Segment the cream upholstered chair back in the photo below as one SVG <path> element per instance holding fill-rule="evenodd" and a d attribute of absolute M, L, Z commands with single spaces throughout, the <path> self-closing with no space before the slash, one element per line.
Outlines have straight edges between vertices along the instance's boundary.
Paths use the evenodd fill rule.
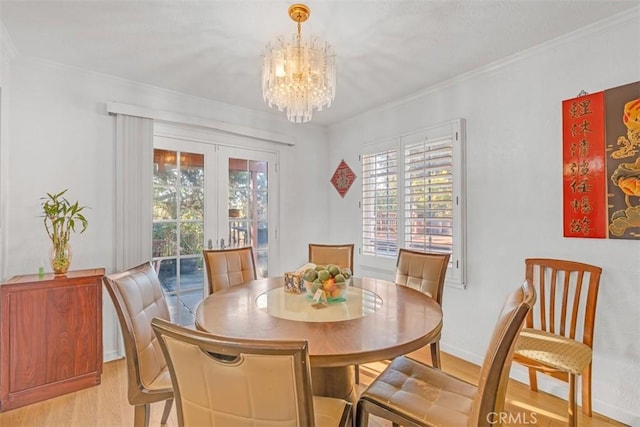
<path fill-rule="evenodd" d="M 338 244 L 334 245 L 324 244 L 316 244 L 312 243 L 308 245 L 309 252 L 308 261 L 315 264 L 321 265 L 334 264 L 342 268 L 349 268 L 353 273 L 354 244 Z"/>
<path fill-rule="evenodd" d="M 181 327 L 161 319 L 153 319 L 153 327 L 159 339 L 168 362 L 176 394 L 178 413 L 179 426 L 231 425 L 238 426 L 274 425 L 283 426 L 345 425 L 351 418 L 351 403 L 338 399 L 312 397 L 309 360 L 306 341 L 270 341 L 230 340 L 202 332 Z"/>
<path fill-rule="evenodd" d="M 398 254 L 394 282 L 399 285 L 406 286 L 424 293 L 433 299 L 440 305 L 442 305 L 444 286 L 450 255 L 438 253 L 429 253 L 401 248 Z M 432 366 L 437 368 L 441 368 L 441 362 L 439 345 L 440 335 L 437 335 L 429 345 L 431 354 Z"/>
<path fill-rule="evenodd" d="M 252 247 L 248 247 L 227 249 L 211 250 L 204 250 L 203 252 L 210 294 L 226 288 L 245 283 L 256 279 L 256 274 L 255 261 Z"/>
<path fill-rule="evenodd" d="M 536 301 L 535 287 L 526 279 L 522 286 L 507 297 L 498 318 L 481 367 L 477 396 L 473 403 L 468 426 L 491 426 L 500 425 L 498 417 L 504 408 L 507 387 L 517 338 L 524 325 L 525 318 L 530 312 Z M 496 414 L 494 418 L 491 414 Z"/>
<path fill-rule="evenodd" d="M 420 291 L 428 295 L 442 305 L 443 290 L 450 254 L 430 253 L 410 250 L 401 248 L 398 255 L 394 282 L 397 284 L 407 286 Z"/>
<path fill-rule="evenodd" d="M 173 391 L 167 366 L 160 346 L 151 326 L 151 320 L 155 317 L 170 320 L 170 315 L 158 277 L 151 263 L 146 263 L 122 272 L 106 276 L 102 280 L 114 304 L 121 328 L 125 350 L 128 378 L 128 401 L 135 406 L 134 425 L 148 425 L 149 413 L 149 404 L 166 400 L 163 422 L 166 422 L 172 403 Z"/>

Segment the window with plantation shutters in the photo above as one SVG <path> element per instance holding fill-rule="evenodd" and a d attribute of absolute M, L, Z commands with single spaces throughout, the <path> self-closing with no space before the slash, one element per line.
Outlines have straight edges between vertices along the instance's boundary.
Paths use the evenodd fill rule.
<path fill-rule="evenodd" d="M 395 260 L 399 248 L 436 253 L 451 253 L 447 282 L 464 286 L 465 278 L 464 141 L 464 122 L 460 119 L 420 131 L 369 145 L 369 152 L 362 155 L 362 246 L 361 251 L 364 261 L 376 266 L 384 265 L 386 257 Z"/>
<path fill-rule="evenodd" d="M 452 158 L 453 154 L 452 145 L 453 140 L 451 135 L 431 140 L 424 138 L 419 142 L 407 144 L 404 149 L 404 225 L 405 247 L 428 252 L 451 253 L 453 244 L 453 170 Z"/>
<path fill-rule="evenodd" d="M 394 256 L 397 252 L 398 230 L 398 190 L 397 186 L 398 178 L 398 151 L 395 149 L 362 156 L 363 172 L 363 193 L 362 200 L 363 222 L 363 239 L 362 252 L 368 254 L 381 254 Z"/>

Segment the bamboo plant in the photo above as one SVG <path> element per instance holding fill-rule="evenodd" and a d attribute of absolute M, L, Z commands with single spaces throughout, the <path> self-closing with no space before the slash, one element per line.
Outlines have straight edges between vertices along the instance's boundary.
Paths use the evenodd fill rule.
<path fill-rule="evenodd" d="M 45 229 L 52 242 L 52 246 L 50 258 L 53 271 L 57 274 L 64 274 L 68 270 L 70 263 L 70 256 L 69 243 L 71 232 L 77 232 L 82 233 L 86 230 L 88 223 L 82 212 L 88 206 L 80 206 L 78 202 L 70 203 L 64 196 L 68 189 L 66 189 L 58 193 L 47 193 L 47 197 L 42 197 L 42 214 Z"/>

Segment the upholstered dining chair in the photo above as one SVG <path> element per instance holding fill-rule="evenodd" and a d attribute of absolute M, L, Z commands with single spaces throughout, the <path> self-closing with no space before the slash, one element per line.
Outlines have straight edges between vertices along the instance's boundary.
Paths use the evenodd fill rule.
<path fill-rule="evenodd" d="M 170 320 L 170 314 L 156 272 L 149 262 L 122 272 L 105 276 L 103 281 L 115 307 L 122 332 L 127 366 L 128 394 L 129 403 L 134 406 L 134 427 L 149 426 L 150 404 L 165 401 L 161 423 L 166 425 L 171 409 L 174 395 L 169 372 L 159 344 L 151 326 L 151 320 L 155 317 Z"/>
<path fill-rule="evenodd" d="M 478 385 L 475 386 L 442 371 L 404 356 L 397 357 L 370 385 L 361 395 L 357 405 L 356 426 L 367 426 L 370 413 L 389 420 L 393 423 L 408 426 L 487 427 L 501 425 L 500 413 L 503 412 L 509 375 L 516 339 L 536 298 L 535 290 L 529 282 L 525 281 L 518 289 L 507 297 L 497 321 L 481 369 Z"/>
<path fill-rule="evenodd" d="M 308 243 L 308 262 L 320 265 L 334 264 L 342 268 L 349 268 L 353 275 L 354 244 L 326 244 Z M 360 372 L 359 365 L 354 365 L 355 373 L 355 383 L 360 384 Z"/>
<path fill-rule="evenodd" d="M 577 422 L 576 376 L 582 375 L 582 413 L 592 416 L 591 394 L 592 352 L 597 296 L 602 269 L 596 266 L 568 260 L 541 258 L 525 259 L 526 277 L 535 286 L 539 296 L 537 305 L 527 318 L 525 326 L 518 339 L 514 361 L 529 368 L 530 389 L 537 392 L 537 371 L 569 383 L 568 412 L 569 425 L 575 426 Z"/>
<path fill-rule="evenodd" d="M 354 244 L 322 244 L 310 243 L 308 246 L 308 261 L 315 264 L 321 265 L 334 264 L 342 268 L 349 268 L 353 273 Z"/>
<path fill-rule="evenodd" d="M 208 281 L 209 293 L 211 294 L 223 289 L 248 282 L 257 278 L 253 248 L 250 246 L 239 248 L 203 250 L 203 253 Z"/>
<path fill-rule="evenodd" d="M 168 362 L 176 395 L 179 426 L 229 425 L 318 426 L 350 426 L 352 422 L 352 404 L 346 400 L 312 396 L 310 363 L 306 341 L 233 340 L 182 327 L 157 317 L 151 323 Z"/>
<path fill-rule="evenodd" d="M 407 286 L 420 291 L 426 294 L 436 301 L 440 305 L 442 305 L 444 284 L 450 256 L 449 254 L 433 253 L 428 253 L 401 248 L 398 255 L 394 282 L 399 285 Z M 440 336 L 438 336 L 429 344 L 432 363 L 433 367 L 437 368 L 441 368 L 441 364 L 439 344 Z"/>

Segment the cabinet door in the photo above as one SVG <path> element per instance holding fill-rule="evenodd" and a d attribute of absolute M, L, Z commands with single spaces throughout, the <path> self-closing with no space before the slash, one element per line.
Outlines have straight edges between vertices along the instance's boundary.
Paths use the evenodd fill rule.
<path fill-rule="evenodd" d="M 0 344 L 0 410 L 9 410 L 95 385 L 100 384 L 102 369 L 102 293 L 101 280 L 105 269 L 95 269 L 70 272 L 65 276 L 55 277 L 51 274 L 44 279 L 34 275 L 14 277 L 0 287 L 1 323 Z"/>
<path fill-rule="evenodd" d="M 10 392 L 25 390 L 36 386 L 56 382 L 90 373 L 96 370 L 98 353 L 97 342 L 96 295 L 97 289 L 95 283 L 82 284 L 47 288 L 24 292 L 16 292 L 11 295 L 9 309 L 12 314 L 10 321 L 11 336 L 9 341 L 11 373 Z"/>

